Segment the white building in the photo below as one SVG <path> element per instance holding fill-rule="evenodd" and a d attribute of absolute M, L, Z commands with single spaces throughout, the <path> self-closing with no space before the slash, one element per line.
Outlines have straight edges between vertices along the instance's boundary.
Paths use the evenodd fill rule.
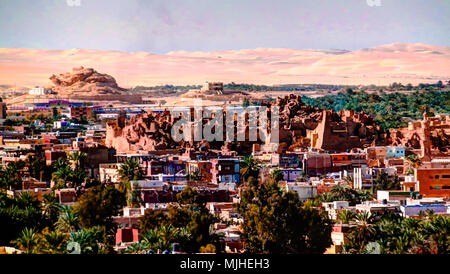
<path fill-rule="evenodd" d="M 292 191 L 296 192 L 299 196 L 299 199 L 304 201 L 305 200 L 309 199 L 314 198 L 317 196 L 317 188 L 315 185 L 311 185 L 302 183 L 286 183 L 286 191 Z"/>
<path fill-rule="evenodd" d="M 52 93 L 52 90 L 43 88 L 41 87 L 36 87 L 29 90 L 29 92 L 30 95 L 43 95 Z"/>

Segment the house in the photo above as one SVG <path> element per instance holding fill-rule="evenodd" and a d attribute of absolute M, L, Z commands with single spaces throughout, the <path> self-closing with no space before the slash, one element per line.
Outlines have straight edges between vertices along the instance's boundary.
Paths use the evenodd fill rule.
<path fill-rule="evenodd" d="M 49 188 L 29 188 L 31 189 L 13 190 L 7 190 L 6 194 L 11 197 L 20 197 L 23 193 L 27 192 L 31 193 L 32 196 L 39 201 L 42 202 L 44 201 L 44 195 L 52 193 L 52 190 Z"/>
<path fill-rule="evenodd" d="M 118 228 L 116 234 L 116 250 L 120 250 L 127 249 L 129 245 L 135 242 L 139 242 L 139 230 L 134 228 Z"/>
<path fill-rule="evenodd" d="M 365 153 L 332 153 L 331 156 L 332 166 L 333 171 L 337 172 L 347 170 L 347 171 L 351 170 L 356 167 L 366 166 L 368 162 L 367 159 L 367 154 Z"/>
<path fill-rule="evenodd" d="M 67 157 L 67 155 L 65 151 L 61 150 L 55 150 L 51 149 L 53 150 L 46 150 L 45 153 L 46 163 L 47 165 L 51 165 L 52 163 L 58 159 L 66 159 Z"/>
<path fill-rule="evenodd" d="M 419 193 L 425 197 L 450 197 L 450 168 L 416 168 L 414 171 L 414 175 L 415 181 L 419 182 Z"/>
<path fill-rule="evenodd" d="M 363 167 L 359 168 L 354 168 L 353 175 L 353 187 L 356 189 L 367 189 L 372 187 L 374 179 L 381 173 L 387 173 L 389 177 L 390 176 L 395 176 L 397 173 L 397 169 L 392 167 L 390 168 L 382 168 Z"/>
<path fill-rule="evenodd" d="M 332 166 L 331 155 L 326 153 L 310 152 L 309 152 L 305 154 L 304 165 L 303 165 L 306 169 L 307 170 L 307 174 L 311 176 L 318 176 L 332 171 Z"/>
<path fill-rule="evenodd" d="M 348 244 L 349 243 L 348 236 L 349 234 L 356 225 L 350 224 L 334 224 L 332 229 L 331 238 L 333 245 L 325 250 L 325 254 L 338 254 L 342 252 L 343 248 L 342 248 L 344 244 Z"/>
<path fill-rule="evenodd" d="M 114 183 L 119 183 L 120 179 L 119 174 L 119 165 L 121 164 L 113 163 L 101 163 L 103 164 L 99 164 L 99 177 L 101 182 L 103 183 L 107 182 Z"/>
<path fill-rule="evenodd" d="M 405 157 L 405 148 L 403 147 L 388 146 L 387 148 L 386 146 L 386 152 L 385 157 L 388 158 L 394 157 L 396 158 L 401 157 Z"/>
<path fill-rule="evenodd" d="M 373 215 L 378 216 L 383 214 L 386 212 L 395 213 L 399 213 L 400 211 L 400 204 L 398 203 L 393 203 L 392 200 L 389 204 L 387 201 L 383 201 L 382 203 L 369 201 L 367 201 L 360 204 L 356 204 L 355 209 L 356 213 L 361 212 L 367 212 L 371 215 Z"/>
<path fill-rule="evenodd" d="M 300 200 L 304 201 L 305 200 L 313 198 L 317 196 L 317 188 L 315 185 L 304 183 L 298 183 L 280 182 L 279 185 L 288 192 L 291 191 L 296 192 L 298 195 Z"/>
<path fill-rule="evenodd" d="M 377 193 L 377 200 L 380 201 L 386 200 L 387 201 L 400 201 L 401 206 L 402 205 L 406 205 L 407 200 L 412 197 L 414 197 L 419 194 L 419 192 L 413 191 L 393 190 L 378 190 Z"/>
<path fill-rule="evenodd" d="M 193 160 L 186 162 L 186 173 L 187 175 L 191 175 L 197 173 L 201 176 L 201 180 L 208 181 L 206 182 L 211 182 L 212 178 L 211 169 L 213 164 L 209 161 L 201 160 L 199 161 Z"/>
<path fill-rule="evenodd" d="M 217 159 L 211 159 L 212 166 L 211 169 L 212 178 L 212 182 L 216 184 L 223 183 L 234 183 L 238 184 L 240 180 L 240 163 L 238 159 L 224 159 L 221 158 Z"/>
<path fill-rule="evenodd" d="M 348 201 L 335 201 L 333 202 L 324 202 L 323 201 L 322 206 L 328 214 L 331 220 L 336 220 L 338 215 L 339 211 L 346 210 L 350 210 L 349 203 Z"/>
<path fill-rule="evenodd" d="M 443 213 L 448 213 L 449 209 L 449 206 L 444 204 L 433 204 L 431 205 L 404 205 L 400 206 L 400 210 L 401 210 L 403 216 L 406 217 L 419 216 L 421 212 L 426 213 L 424 212 L 431 211 L 436 214 Z"/>
<path fill-rule="evenodd" d="M 278 153 L 274 153 L 269 155 L 271 156 L 270 160 L 270 164 L 276 166 L 286 168 L 290 167 L 291 168 L 303 167 L 302 166 L 302 156 L 301 154 L 291 153 L 284 153 L 280 154 Z"/>
<path fill-rule="evenodd" d="M 62 204 L 74 204 L 76 201 L 77 194 L 75 189 L 73 188 L 65 188 L 67 189 L 63 189 L 55 190 L 54 193 L 57 197 L 58 198 L 58 202 Z"/>

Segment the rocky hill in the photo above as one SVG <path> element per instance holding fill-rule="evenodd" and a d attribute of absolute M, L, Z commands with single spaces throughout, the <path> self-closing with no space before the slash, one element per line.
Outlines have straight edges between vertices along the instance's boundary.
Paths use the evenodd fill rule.
<path fill-rule="evenodd" d="M 53 84 L 51 88 L 60 95 L 79 95 L 86 96 L 109 95 L 114 95 L 123 94 L 126 89 L 119 87 L 115 79 L 111 76 L 107 74 L 102 74 L 91 68 L 78 67 L 80 68 L 73 68 L 71 72 L 57 75 L 53 75 L 49 78 Z"/>
<path fill-rule="evenodd" d="M 384 133 L 367 114 L 348 111 L 337 112 L 324 110 L 305 105 L 299 95 L 290 95 L 276 100 L 267 106 L 271 111 L 276 106 L 279 110 L 279 142 L 284 149 L 293 148 L 306 148 L 311 147 L 333 151 L 345 151 L 352 148 L 362 148 L 366 146 L 384 144 L 386 137 Z M 192 147 L 197 148 L 204 146 L 214 149 L 220 149 L 224 144 L 230 150 L 245 154 L 251 153 L 253 144 L 263 144 L 260 140 L 256 141 L 232 142 L 226 143 L 217 141 L 207 144 L 196 142 L 191 143 L 182 141 L 177 143 L 171 138 L 171 129 L 177 120 L 168 110 L 163 113 L 154 113 L 150 112 L 137 115 L 128 120 L 123 117 L 117 121 L 109 121 L 107 127 L 106 146 L 115 148 L 118 152 L 141 151 L 139 150 L 154 151 L 168 149 L 184 149 Z M 247 141 L 249 135 L 248 126 L 245 133 Z M 223 120 L 226 129 L 226 111 Z M 226 133 L 224 129 L 224 141 Z"/>

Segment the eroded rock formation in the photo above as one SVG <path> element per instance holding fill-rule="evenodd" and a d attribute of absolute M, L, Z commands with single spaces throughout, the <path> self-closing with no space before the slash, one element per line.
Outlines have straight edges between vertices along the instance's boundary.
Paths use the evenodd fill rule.
<path fill-rule="evenodd" d="M 119 87 L 115 79 L 111 76 L 107 74 L 103 74 L 96 71 L 92 68 L 78 67 L 80 68 L 73 68 L 71 72 L 57 75 L 53 75 L 49 78 L 53 84 L 52 90 L 57 92 L 61 95 L 86 95 L 93 96 L 107 94 L 122 94 L 126 89 Z"/>
<path fill-rule="evenodd" d="M 270 115 L 276 106 L 279 110 L 279 139 L 280 145 L 283 149 L 300 147 L 308 145 L 318 148 L 334 151 L 344 151 L 356 147 L 373 144 L 379 144 L 385 141 L 385 135 L 381 129 L 375 125 L 372 119 L 369 115 L 362 113 L 357 114 L 352 111 L 342 111 L 338 113 L 332 111 L 322 110 L 304 104 L 299 95 L 291 95 L 276 100 L 266 105 L 269 111 L 268 116 L 268 133 L 271 134 Z M 139 114 L 126 122 L 122 116 L 118 122 L 108 122 L 107 131 L 106 145 L 114 148 L 120 152 L 144 150 L 151 151 L 155 150 L 192 148 L 207 150 L 211 148 L 232 151 L 237 151 L 242 154 L 249 153 L 255 143 L 261 144 L 261 138 L 253 142 L 248 141 L 220 142 L 216 141 L 210 144 L 204 140 L 200 142 L 175 142 L 171 136 L 171 130 L 176 118 L 172 117 L 169 111 L 162 113 L 147 113 Z M 245 140 L 249 140 L 248 126 L 245 133 Z M 227 120 L 224 113 L 224 129 Z M 224 141 L 226 139 L 224 130 Z"/>
<path fill-rule="evenodd" d="M 390 129 L 390 137 L 389 144 L 396 146 L 403 146 L 415 149 L 420 149 L 422 160 L 426 161 L 429 160 L 433 151 L 443 153 L 448 153 L 450 146 L 450 115 L 440 115 L 436 117 L 428 117 L 426 113 L 425 113 L 422 121 L 418 121 L 410 122 L 406 128 L 394 129 Z"/>

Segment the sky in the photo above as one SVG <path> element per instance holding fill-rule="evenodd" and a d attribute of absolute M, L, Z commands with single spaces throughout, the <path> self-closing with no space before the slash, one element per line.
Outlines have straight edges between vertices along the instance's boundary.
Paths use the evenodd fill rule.
<path fill-rule="evenodd" d="M 379 0 L 380 6 L 367 4 L 378 0 L 117 0 L 0 0 L 0 48 L 65 49 L 72 49 L 76 48 L 133 52 L 142 51 L 163 54 L 175 51 L 212 51 L 266 48 L 319 49 L 337 49 L 356 50 L 394 42 L 411 43 L 420 43 L 445 46 L 450 46 L 450 0 Z"/>

